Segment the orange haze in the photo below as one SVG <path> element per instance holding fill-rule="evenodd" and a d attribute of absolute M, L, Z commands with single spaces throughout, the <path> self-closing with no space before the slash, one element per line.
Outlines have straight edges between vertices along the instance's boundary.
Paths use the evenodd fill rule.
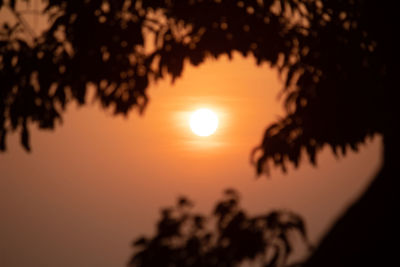
<path fill-rule="evenodd" d="M 274 169 L 270 178 L 263 177 L 256 179 L 254 168 L 249 163 L 250 150 L 261 140 L 265 127 L 284 114 L 278 95 L 281 85 L 278 74 L 266 65 L 257 68 L 253 59 L 235 55 L 233 62 L 227 59 L 209 60 L 198 68 L 187 66 L 181 78 L 171 85 L 170 81 L 161 81 L 149 89 L 151 101 L 143 117 L 134 112 L 127 118 L 111 116 L 111 111 L 102 111 L 96 103 L 83 107 L 69 106 L 62 125 L 54 131 L 46 132 L 33 129 L 32 138 L 33 151 L 30 155 L 21 150 L 17 134 L 10 138 L 7 152 L 0 156 L 0 266 L 69 266 L 124 266 L 132 252 L 130 245 L 133 239 L 143 233 L 152 233 L 161 207 L 173 204 L 178 195 L 185 194 L 195 201 L 197 210 L 208 212 L 223 190 L 229 186 L 241 191 L 243 204 L 251 213 L 262 212 L 274 208 L 290 209 L 303 215 L 309 228 L 311 240 L 315 243 L 349 202 L 355 198 L 368 183 L 380 165 L 381 139 L 377 136 L 357 153 L 351 153 L 345 158 L 335 159 L 328 147 L 318 156 L 318 167 L 314 168 L 304 159 L 299 170 L 290 169 L 286 176 Z M 217 132 L 208 138 L 197 137 L 189 129 L 188 114 L 198 107 L 208 107 L 217 112 L 220 120 Z"/>

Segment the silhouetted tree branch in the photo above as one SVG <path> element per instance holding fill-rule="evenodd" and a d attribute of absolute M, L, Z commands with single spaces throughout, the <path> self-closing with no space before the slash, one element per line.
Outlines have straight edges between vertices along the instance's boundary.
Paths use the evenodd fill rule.
<path fill-rule="evenodd" d="M 63 110 L 68 102 L 73 101 L 84 104 L 87 86 L 92 84 L 96 90 L 96 98 L 106 107 L 112 106 L 117 114 L 125 114 L 135 106 L 142 110 L 148 101 L 146 90 L 150 81 L 159 79 L 169 75 L 174 79 L 181 75 L 185 59 L 195 66 L 202 63 L 206 57 L 217 57 L 223 54 L 231 55 L 233 51 L 255 56 L 258 63 L 267 62 L 276 67 L 284 74 L 287 116 L 268 128 L 254 159 L 259 173 L 266 170 L 266 162 L 271 161 L 285 170 L 286 162 L 293 162 L 297 167 L 303 148 L 308 153 L 311 162 L 315 164 L 316 154 L 325 144 L 330 145 L 336 154 L 339 148 L 344 155 L 348 147 L 354 150 L 369 136 L 390 129 L 393 122 L 392 110 L 387 109 L 385 100 L 392 85 L 394 64 L 392 57 L 394 52 L 392 35 L 383 33 L 382 29 L 393 29 L 385 14 L 391 6 L 378 6 L 368 1 L 313 1 L 286 0 L 250 1 L 205 0 L 201 1 L 69 1 L 49 1 L 43 14 L 52 18 L 49 28 L 32 45 L 11 35 L 0 42 L 2 103 L 0 108 L 1 122 L 1 149 L 5 150 L 5 139 L 8 131 L 20 129 L 23 139 L 29 122 L 37 122 L 41 128 L 53 128 L 55 120 L 60 120 Z M 29 149 L 29 140 L 23 140 L 24 147 Z M 15 7 L 15 2 L 11 2 L 11 8 Z"/>
<path fill-rule="evenodd" d="M 129 264 L 131 266 L 197 266 L 201 267 L 212 266 L 237 266 L 245 260 L 252 260 L 266 267 L 286 266 L 287 260 L 293 250 L 293 245 L 289 237 L 296 233 L 300 234 L 303 238 L 305 245 L 309 246 L 306 234 L 306 229 L 301 217 L 291 212 L 285 211 L 276 211 L 256 216 L 249 216 L 239 205 L 239 196 L 235 190 L 227 189 L 223 199 L 216 203 L 213 214 L 209 217 L 192 211 L 193 204 L 186 198 L 179 198 L 175 208 L 164 209 L 160 220 L 157 225 L 157 233 L 151 238 L 141 237 L 134 242 L 135 252 Z M 214 223 L 215 227 L 210 228 L 210 223 Z"/>

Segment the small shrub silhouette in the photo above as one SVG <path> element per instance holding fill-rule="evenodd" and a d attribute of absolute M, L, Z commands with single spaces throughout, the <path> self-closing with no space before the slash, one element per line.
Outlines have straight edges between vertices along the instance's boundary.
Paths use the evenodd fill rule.
<path fill-rule="evenodd" d="M 305 244 L 309 245 L 307 238 L 305 225 L 301 217 L 291 212 L 285 211 L 275 211 L 255 216 L 250 216 L 240 207 L 239 196 L 235 190 L 229 189 L 224 192 L 222 200 L 218 201 L 211 216 L 206 216 L 192 211 L 192 202 L 185 197 L 179 198 L 175 207 L 162 210 L 161 218 L 157 224 L 157 233 L 151 238 L 141 237 L 134 242 L 135 252 L 128 266 L 156 266 L 160 267 L 165 266 L 237 266 L 245 260 L 257 260 L 267 267 L 285 266 L 288 258 L 291 254 L 293 245 L 290 240 L 290 235 L 296 232 L 302 236 Z M 212 223 L 214 227 L 209 228 Z"/>

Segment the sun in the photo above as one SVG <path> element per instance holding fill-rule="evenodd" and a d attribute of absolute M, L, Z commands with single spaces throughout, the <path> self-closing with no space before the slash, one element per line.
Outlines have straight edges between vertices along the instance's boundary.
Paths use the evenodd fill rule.
<path fill-rule="evenodd" d="M 203 136 L 203 137 L 212 135 L 216 130 L 218 127 L 218 118 L 216 114 L 212 110 L 204 108 L 196 110 L 191 116 L 190 119 L 190 127 L 193 132 L 194 133 L 199 136 Z"/>

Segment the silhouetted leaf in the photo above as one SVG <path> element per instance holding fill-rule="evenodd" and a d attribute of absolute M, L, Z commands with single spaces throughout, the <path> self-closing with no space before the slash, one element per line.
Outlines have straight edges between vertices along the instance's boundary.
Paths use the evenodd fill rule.
<path fill-rule="evenodd" d="M 145 237 L 142 237 L 140 238 L 135 241 L 134 240 L 133 246 L 142 246 L 147 245 L 148 241 Z"/>
<path fill-rule="evenodd" d="M 5 145 L 6 137 L 6 132 L 5 130 L 1 130 L 0 133 L 0 151 L 4 151 L 6 147 Z"/>
<path fill-rule="evenodd" d="M 21 134 L 21 142 L 24 148 L 28 151 L 30 151 L 29 137 L 29 133 L 26 125 L 26 122 L 23 126 Z"/>
<path fill-rule="evenodd" d="M 10 8 L 14 10 L 15 9 L 16 1 L 17 0 L 9 0 L 9 2 Z"/>
<path fill-rule="evenodd" d="M 190 200 L 189 200 L 185 197 L 180 197 L 178 200 L 178 206 L 181 207 L 189 207 L 193 205 Z"/>

